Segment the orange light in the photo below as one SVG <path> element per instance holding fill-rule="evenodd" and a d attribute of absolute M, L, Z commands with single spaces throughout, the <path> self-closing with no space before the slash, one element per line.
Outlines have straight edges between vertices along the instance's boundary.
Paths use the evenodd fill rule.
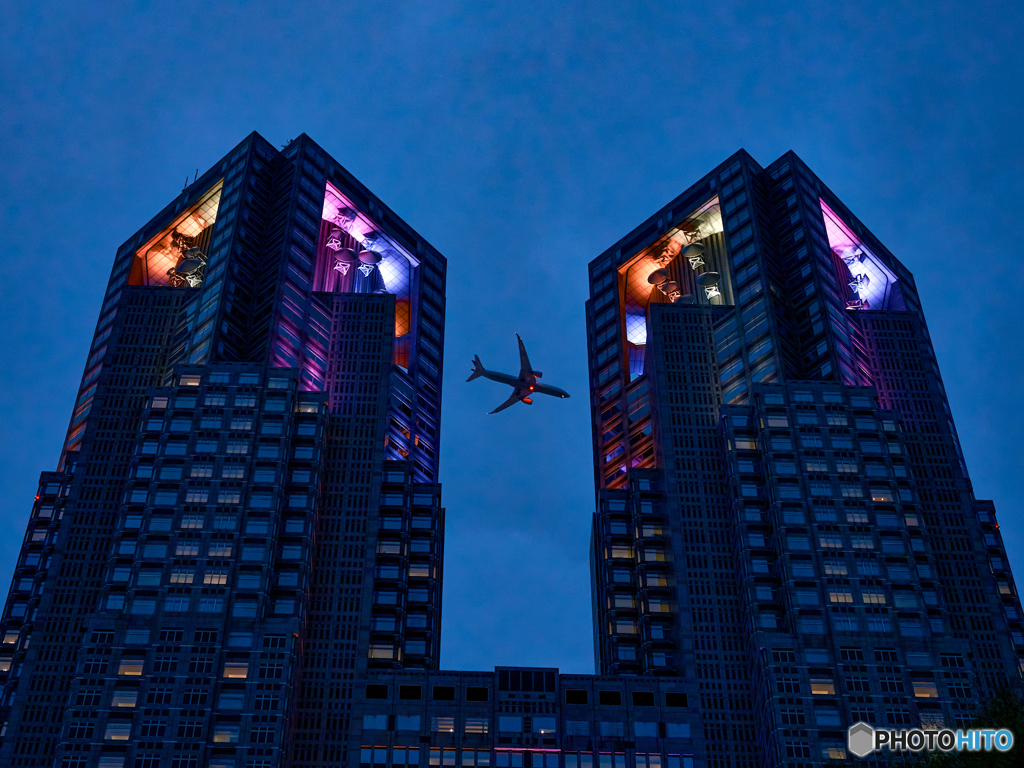
<path fill-rule="evenodd" d="M 534 386 L 530 386 L 529 389 L 531 392 L 534 391 Z"/>

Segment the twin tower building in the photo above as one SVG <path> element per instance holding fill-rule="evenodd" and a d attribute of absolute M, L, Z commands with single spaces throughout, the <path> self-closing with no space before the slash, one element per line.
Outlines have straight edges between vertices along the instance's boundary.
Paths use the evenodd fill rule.
<path fill-rule="evenodd" d="M 517 666 L 479 672 L 439 670 L 444 516 L 438 479 L 446 262 L 440 254 L 305 135 L 279 151 L 254 132 L 122 245 L 116 255 L 59 464 L 42 474 L 0 626 L 0 765 L 23 768 L 739 768 L 836 765 L 847 760 L 846 729 L 860 720 L 876 727 L 961 726 L 1001 687 L 1021 678 L 1024 622 L 991 501 L 975 498 L 912 275 L 791 152 L 764 168 L 739 151 L 592 262 L 586 308 L 596 495 L 591 561 L 596 676 Z"/>

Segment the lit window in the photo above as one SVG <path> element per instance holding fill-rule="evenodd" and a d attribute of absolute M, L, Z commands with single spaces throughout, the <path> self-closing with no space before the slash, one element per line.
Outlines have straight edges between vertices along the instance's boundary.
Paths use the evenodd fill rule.
<path fill-rule="evenodd" d="M 882 488 L 872 487 L 870 490 L 871 496 L 871 500 L 878 503 L 885 502 L 893 502 L 893 496 L 891 490 L 886 488 Z"/>
<path fill-rule="evenodd" d="M 532 718 L 532 729 L 534 733 L 545 734 L 554 734 L 556 731 L 556 719 L 553 717 L 535 717 Z"/>
<path fill-rule="evenodd" d="M 652 598 L 648 600 L 648 610 L 652 613 L 665 613 L 670 612 L 671 608 L 667 600 Z"/>
<path fill-rule="evenodd" d="M 112 741 L 129 741 L 131 734 L 131 721 L 112 721 L 107 723 L 104 739 Z"/>
<path fill-rule="evenodd" d="M 223 585 L 227 584 L 227 571 L 218 569 L 216 570 L 208 570 L 204 575 L 203 583 L 209 585 Z"/>
<path fill-rule="evenodd" d="M 431 717 L 432 725 L 431 731 L 435 732 L 442 733 L 453 733 L 455 729 L 455 724 L 454 717 Z"/>
<path fill-rule="evenodd" d="M 226 662 L 224 669 L 224 678 L 229 679 L 246 679 L 248 675 L 248 662 Z"/>
<path fill-rule="evenodd" d="M 235 724 L 217 724 L 214 729 L 213 739 L 214 743 L 237 743 L 239 736 L 239 725 Z"/>
<path fill-rule="evenodd" d="M 654 547 L 647 545 L 649 546 L 644 547 L 644 562 L 663 562 L 667 559 L 664 550 L 659 547 Z"/>
<path fill-rule="evenodd" d="M 815 695 L 835 695 L 835 686 L 834 682 L 831 678 L 817 677 L 811 677 L 811 692 Z"/>
<path fill-rule="evenodd" d="M 170 583 L 175 584 L 192 584 L 194 577 L 194 570 L 185 568 L 176 568 L 172 570 L 170 577 Z"/>
<path fill-rule="evenodd" d="M 135 708 L 138 694 L 138 689 L 115 689 L 110 706 L 117 708 Z"/>
<path fill-rule="evenodd" d="M 141 676 L 143 672 L 144 661 L 140 659 L 124 659 L 119 663 L 118 672 L 118 676 Z"/>
<path fill-rule="evenodd" d="M 372 644 L 369 648 L 369 658 L 376 659 L 393 659 L 395 656 L 394 646 L 385 644 Z"/>

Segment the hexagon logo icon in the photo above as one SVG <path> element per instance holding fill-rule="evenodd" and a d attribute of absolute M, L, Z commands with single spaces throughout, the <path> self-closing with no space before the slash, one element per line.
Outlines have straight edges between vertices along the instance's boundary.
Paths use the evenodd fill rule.
<path fill-rule="evenodd" d="M 848 733 L 848 745 L 850 752 L 859 757 L 865 757 L 873 751 L 874 747 L 874 728 L 863 722 L 859 722 L 849 728 Z"/>

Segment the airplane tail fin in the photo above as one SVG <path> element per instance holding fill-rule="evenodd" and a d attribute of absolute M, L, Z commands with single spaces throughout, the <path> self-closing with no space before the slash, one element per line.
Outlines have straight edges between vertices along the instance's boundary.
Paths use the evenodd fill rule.
<path fill-rule="evenodd" d="M 479 377 L 485 373 L 485 369 L 477 355 L 475 355 L 473 360 L 474 368 L 470 376 L 467 381 L 471 381 Z"/>

